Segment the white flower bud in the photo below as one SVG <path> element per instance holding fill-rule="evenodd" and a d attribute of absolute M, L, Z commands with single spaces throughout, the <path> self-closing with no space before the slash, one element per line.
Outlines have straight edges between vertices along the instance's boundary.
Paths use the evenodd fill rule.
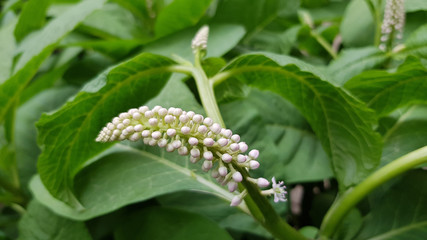
<path fill-rule="evenodd" d="M 258 186 L 262 188 L 264 187 L 268 187 L 270 184 L 268 180 L 264 178 L 258 178 L 257 181 Z"/>
<path fill-rule="evenodd" d="M 223 161 L 226 163 L 230 163 L 232 160 L 232 156 L 230 154 L 226 153 L 224 154 L 223 154 L 221 158 L 222 158 L 222 162 Z"/>
<path fill-rule="evenodd" d="M 258 161 L 252 160 L 249 162 L 249 165 L 250 169 L 254 169 L 253 170 L 258 168 L 260 165 Z"/>
<path fill-rule="evenodd" d="M 205 151 L 203 154 L 203 156 L 206 160 L 211 161 L 213 160 L 213 153 L 209 151 Z"/>
<path fill-rule="evenodd" d="M 176 130 L 174 129 L 168 129 L 167 132 L 166 132 L 169 137 L 174 137 L 176 134 Z"/>
<path fill-rule="evenodd" d="M 241 195 L 236 195 L 238 196 L 234 196 L 230 204 L 230 206 L 237 206 L 241 204 L 242 200 L 243 199 L 239 196 Z"/>
<path fill-rule="evenodd" d="M 242 163 L 246 162 L 247 159 L 245 155 L 239 154 L 237 157 L 237 161 L 240 163 Z"/>
<path fill-rule="evenodd" d="M 191 148 L 190 155 L 195 158 L 199 158 L 200 156 L 200 150 L 197 148 L 193 148 L 192 150 Z"/>
<path fill-rule="evenodd" d="M 207 117 L 208 118 L 205 118 L 203 122 L 204 124 L 205 125 L 209 127 L 213 124 L 213 120 L 211 118 Z"/>
<path fill-rule="evenodd" d="M 178 153 L 183 156 L 188 154 L 188 150 L 187 147 L 183 146 L 182 146 L 178 149 Z"/>
<path fill-rule="evenodd" d="M 203 141 L 204 145 L 208 147 L 210 147 L 214 145 L 215 141 L 211 138 L 205 138 Z"/>
<path fill-rule="evenodd" d="M 218 173 L 219 171 L 220 176 L 226 176 L 228 172 L 227 168 L 223 166 L 218 168 Z"/>
<path fill-rule="evenodd" d="M 227 187 L 228 185 L 228 190 L 231 192 L 233 192 L 237 189 L 238 185 L 236 182 L 232 181 L 230 181 L 229 183 L 228 181 Z"/>
<path fill-rule="evenodd" d="M 248 155 L 253 159 L 257 159 L 259 155 L 259 151 L 255 149 L 254 149 L 250 151 Z"/>
<path fill-rule="evenodd" d="M 185 135 L 188 135 L 190 133 L 191 129 L 189 127 L 185 126 L 181 128 L 181 133 Z"/>
<path fill-rule="evenodd" d="M 241 173 L 236 171 L 236 172 L 233 173 L 232 177 L 235 182 L 240 182 L 244 179 L 243 178 L 241 174 Z"/>

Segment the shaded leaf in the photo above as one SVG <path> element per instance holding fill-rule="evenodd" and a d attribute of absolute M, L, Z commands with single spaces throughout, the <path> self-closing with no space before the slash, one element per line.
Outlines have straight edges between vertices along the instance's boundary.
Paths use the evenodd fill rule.
<path fill-rule="evenodd" d="M 47 10 L 52 0 L 29 0 L 24 5 L 20 14 L 19 20 L 15 29 L 14 33 L 15 37 L 18 42 L 25 38 L 25 36 L 32 32 L 32 31 L 40 29 L 44 25 L 46 18 L 46 14 Z"/>
<path fill-rule="evenodd" d="M 13 31 L 16 25 L 16 20 L 14 20 L 10 22 L 5 26 L 0 27 L 0 43 L 1 41 L 0 48 L 0 84 L 1 84 L 10 77 L 12 70 L 13 61 L 15 46 L 16 48 L 16 43 L 14 38 L 13 35 Z"/>
<path fill-rule="evenodd" d="M 323 147 L 332 160 L 333 169 L 342 189 L 356 184 L 369 174 L 379 163 L 381 143 L 380 136 L 371 129 L 377 123 L 374 114 L 361 103 L 354 99 L 338 88 L 308 72 L 304 72 L 294 65 L 280 66 L 275 62 L 265 56 L 257 54 L 252 54 L 238 57 L 225 68 L 224 72 L 229 72 L 233 78 L 227 81 L 238 80 L 251 86 L 276 93 L 293 103 L 309 123 L 321 142 Z"/>
<path fill-rule="evenodd" d="M 38 177 L 33 178 L 30 184 L 30 189 L 38 200 L 59 214 L 73 219 L 86 220 L 115 210 L 125 205 L 149 199 L 153 197 L 167 193 L 183 190 L 195 190 L 209 192 L 217 195 L 230 201 L 233 195 L 221 187 L 186 167 L 189 163 L 187 159 L 179 156 L 175 153 L 171 154 L 164 153 L 164 157 L 158 156 L 150 152 L 153 148 L 141 151 L 136 149 L 120 145 L 117 145 L 108 151 L 113 153 L 106 156 L 85 168 L 76 176 L 75 186 L 79 200 L 84 207 L 84 210 L 77 210 L 56 199 L 50 195 Z M 224 202 L 224 205 L 228 206 L 228 202 Z"/>
<path fill-rule="evenodd" d="M 365 47 L 367 48 L 351 49 L 347 49 L 342 51 L 338 58 L 333 61 L 328 67 L 327 70 L 332 77 L 333 75 L 332 82 L 340 86 L 344 85 L 347 81 L 356 75 L 366 70 L 372 69 L 385 62 L 387 58 L 384 52 L 375 47 Z"/>
<path fill-rule="evenodd" d="M 102 127 L 116 115 L 133 107 L 140 106 L 158 93 L 170 77 L 170 73 L 165 73 L 167 69 L 173 62 L 167 58 L 146 53 L 138 56 L 102 74 L 87 84 L 75 98 L 53 114 L 43 115 L 37 125 L 39 132 L 39 144 L 43 146 L 43 150 L 38 162 L 38 168 L 42 181 L 53 196 L 71 204 L 75 201 L 72 193 L 74 177 L 86 161 L 111 145 L 107 144 L 96 143 L 94 140 Z"/>
<path fill-rule="evenodd" d="M 4 120 L 6 114 L 16 101 L 25 87 L 34 75 L 41 64 L 51 53 L 60 39 L 72 30 L 87 16 L 95 10 L 101 7 L 106 0 L 94 0 L 92 1 L 83 1 L 70 9 L 65 13 L 49 22 L 45 27 L 29 39 L 23 42 L 19 49 L 21 55 L 15 66 L 13 76 L 0 85 L 0 123 Z"/>
<path fill-rule="evenodd" d="M 374 40 L 375 30 L 375 25 L 370 11 L 367 2 L 358 0 L 352 0 L 347 6 L 345 13 L 344 13 L 340 28 L 340 32 L 342 37 L 343 43 L 345 47 L 361 47 L 373 44 Z"/>
<path fill-rule="evenodd" d="M 169 57 L 173 54 L 179 55 L 179 56 L 191 61 L 193 60 L 193 55 L 191 47 L 191 42 L 198 29 L 190 28 L 176 33 L 155 41 L 145 46 L 144 51 L 164 55 Z M 244 27 L 237 25 L 225 24 L 215 25 L 210 25 L 207 52 L 207 57 L 217 57 L 223 55 L 234 47 L 238 43 L 245 33 Z"/>
<path fill-rule="evenodd" d="M 372 204 L 372 211 L 364 220 L 363 227 L 361 231 L 355 239 L 360 240 L 379 240 L 383 239 L 392 240 L 399 240 L 403 239 L 412 240 L 419 240 L 424 239 L 427 234 L 427 205 L 425 204 L 427 200 L 427 188 L 422 184 L 415 183 L 425 183 L 427 179 L 426 171 L 419 170 L 413 171 L 405 175 L 401 180 L 394 184 L 383 194 L 374 194 L 370 196 Z"/>
<path fill-rule="evenodd" d="M 260 158 L 261 165 L 259 169 L 252 174 L 261 177 L 270 178 L 274 176 L 278 179 L 284 180 L 287 184 L 300 182 L 317 181 L 332 177 L 333 175 L 328 157 L 306 121 L 294 106 L 283 98 L 270 92 L 262 92 L 256 89 L 251 89 L 247 98 L 220 106 L 223 113 L 224 120 L 229 128 L 240 135 L 251 147 L 260 150 Z"/>
<path fill-rule="evenodd" d="M 413 32 L 411 34 L 405 42 L 405 48 L 401 51 L 397 53 L 399 54 L 404 54 L 404 56 L 413 55 L 418 56 L 423 58 L 427 58 L 427 24 L 425 24 L 418 28 Z"/>
<path fill-rule="evenodd" d="M 427 141 L 427 107 L 425 106 L 412 106 L 400 116 L 396 120 L 395 124 L 390 127 L 383 137 L 384 141 L 384 146 L 381 161 L 381 165 L 384 165 L 406 154 L 426 145 Z"/>
<path fill-rule="evenodd" d="M 378 116 L 383 116 L 400 107 L 416 103 L 427 103 L 427 83 L 425 79 L 427 76 L 427 69 L 422 65 L 418 59 L 411 57 L 406 60 L 398 69 L 396 73 L 389 73 L 386 71 L 371 71 L 362 73 L 349 81 L 345 84 L 345 88 L 367 104 L 367 106 L 375 110 Z"/>
<path fill-rule="evenodd" d="M 40 150 L 37 144 L 37 131 L 35 124 L 43 112 L 48 112 L 55 109 L 65 102 L 68 97 L 75 93 L 76 89 L 72 87 L 63 87 L 61 88 L 51 88 L 37 95 L 30 101 L 20 107 L 17 112 L 15 127 L 15 143 L 16 159 L 19 172 L 21 185 L 26 186 L 30 179 L 36 172 L 36 164 L 39 153 L 40 155 Z"/>
<path fill-rule="evenodd" d="M 115 235 L 115 239 L 144 239 L 161 240 L 165 239 L 176 240 L 185 240 L 189 239 L 212 240 L 220 239 L 229 240 L 233 240 L 226 231 L 210 220 L 197 214 L 171 208 L 151 207 L 135 213 L 130 216 L 121 226 Z"/>
<path fill-rule="evenodd" d="M 212 0 L 175 0 L 165 7 L 160 13 L 157 18 L 155 25 L 155 31 L 156 37 L 162 37 L 170 34 L 182 29 L 189 27 L 194 26 L 205 13 L 209 6 Z"/>
<path fill-rule="evenodd" d="M 33 199 L 29 205 L 27 211 L 22 218 L 19 225 L 19 240 L 32 240 L 36 239 L 65 240 L 90 240 L 92 239 L 83 222 L 78 222 L 61 217 L 55 214 L 50 210 Z"/>

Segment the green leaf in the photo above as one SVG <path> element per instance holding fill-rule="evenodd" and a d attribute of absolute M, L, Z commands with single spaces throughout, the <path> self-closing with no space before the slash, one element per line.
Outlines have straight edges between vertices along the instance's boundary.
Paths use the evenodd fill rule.
<path fill-rule="evenodd" d="M 158 40 L 145 46 L 144 51 L 169 56 L 174 54 L 191 61 L 193 60 L 193 55 L 191 47 L 191 41 L 198 29 L 192 28 L 181 31 Z M 210 26 L 207 53 L 207 57 L 217 57 L 223 55 L 234 47 L 241 39 L 245 33 L 243 26 L 228 24 L 216 24 Z"/>
<path fill-rule="evenodd" d="M 274 176 L 278 179 L 285 180 L 286 184 L 293 183 L 313 181 L 319 181 L 329 178 L 333 176 L 328 157 L 322 147 L 319 140 L 315 136 L 308 124 L 295 107 L 290 103 L 281 97 L 270 92 L 262 92 L 256 89 L 251 89 L 247 98 L 221 106 L 221 110 L 227 126 L 240 135 L 250 147 L 260 150 L 260 159 L 262 164 L 258 170 L 254 172 L 255 176 L 270 178 Z"/>
<path fill-rule="evenodd" d="M 117 4 L 113 3 L 107 3 L 100 9 L 94 12 L 85 19 L 79 29 L 91 35 L 99 36 L 99 37 L 107 39 L 133 39 L 139 37 L 141 31 L 137 21 L 131 13 Z"/>
<path fill-rule="evenodd" d="M 209 192 L 217 195 L 230 201 L 233 195 L 221 187 L 188 168 L 189 160 L 179 156 L 175 153 L 171 154 L 160 152 L 166 156 L 161 157 L 150 152 L 155 151 L 159 154 L 158 149 L 150 147 L 146 150 L 139 150 L 119 144 L 107 151 L 112 152 L 99 160 L 83 169 L 76 177 L 75 187 L 77 195 L 85 210 L 77 210 L 54 198 L 46 189 L 38 176 L 32 179 L 30 183 L 30 188 L 36 198 L 57 213 L 72 219 L 85 220 L 116 210 L 125 205 L 145 200 L 167 193 L 183 190 L 195 190 Z M 226 201 L 224 205 L 229 205 Z"/>
<path fill-rule="evenodd" d="M 27 187 L 27 184 L 32 176 L 36 173 L 36 166 L 37 158 L 40 153 L 40 150 L 37 144 L 37 131 L 35 124 L 43 112 L 48 112 L 57 108 L 66 101 L 69 96 L 76 92 L 76 89 L 72 87 L 63 87 L 59 88 L 51 88 L 37 95 L 30 101 L 20 107 L 17 112 L 15 126 L 15 144 L 16 158 L 20 179 L 21 185 Z"/>
<path fill-rule="evenodd" d="M 404 4 L 405 4 L 405 11 L 408 12 L 413 12 L 418 11 L 427 10 L 427 2 L 423 0 L 406 0 Z"/>
<path fill-rule="evenodd" d="M 16 25 L 16 20 L 14 20 L 10 22 L 5 26 L 0 27 L 0 43 L 1 41 L 0 48 L 0 84 L 1 84 L 10 77 L 12 70 L 14 51 L 16 47 L 16 43 L 14 38 L 13 35 L 13 31 Z"/>
<path fill-rule="evenodd" d="M 427 70 L 417 58 L 409 57 L 398 69 L 395 73 L 389 73 L 386 71 L 371 71 L 360 74 L 346 83 L 344 87 L 367 104 L 367 106 L 375 110 L 378 116 L 383 116 L 402 106 L 418 103 L 427 103 L 427 83 L 425 79 L 427 76 Z"/>
<path fill-rule="evenodd" d="M 178 31 L 179 30 L 195 25 L 205 13 L 209 6 L 212 0 L 175 0 L 168 5 L 162 10 L 158 16 L 156 21 L 155 28 L 156 37 L 162 37 Z"/>
<path fill-rule="evenodd" d="M 332 62 L 328 67 L 328 71 L 331 76 L 335 76 L 331 79 L 334 84 L 336 84 L 340 86 L 344 85 L 347 81 L 356 75 L 366 70 L 374 68 L 385 62 L 387 58 L 384 52 L 375 47 L 368 47 L 364 48 L 354 49 L 349 49 L 343 50 L 339 57 Z"/>
<path fill-rule="evenodd" d="M 197 214 L 171 208 L 151 207 L 131 214 L 121 225 L 121 226 L 115 235 L 115 239 L 144 239 L 161 240 L 165 239 L 176 240 L 186 240 L 190 239 L 207 240 L 215 240 L 217 239 L 232 240 L 231 236 L 223 229 L 218 226 L 215 222 Z"/>
<path fill-rule="evenodd" d="M 50 239 L 51 240 L 92 240 L 90 234 L 86 228 L 84 223 L 70 220 L 59 216 L 55 214 L 35 200 L 31 201 L 26 212 L 19 223 L 19 236 L 18 240 Z"/>
<path fill-rule="evenodd" d="M 41 30 L 20 45 L 19 51 L 21 55 L 15 66 L 13 76 L 0 85 L 0 123 L 4 120 L 5 116 L 11 107 L 13 107 L 19 96 L 36 72 L 39 67 L 42 63 L 50 54 L 54 49 L 59 40 L 72 30 L 87 16 L 95 10 L 101 7 L 106 0 L 94 0 L 92 1 L 83 1 L 73 7 L 68 11 L 50 22 Z"/>
<path fill-rule="evenodd" d="M 425 171 L 420 170 L 414 171 L 407 174 L 398 182 L 394 184 L 383 194 L 375 194 L 370 197 L 372 204 L 370 214 L 365 218 L 362 230 L 355 239 L 358 240 L 399 240 L 403 239 L 408 240 L 417 240 L 424 239 L 427 234 L 427 205 L 425 204 L 427 200 L 427 189 L 423 183 L 427 182 L 427 175 Z"/>
<path fill-rule="evenodd" d="M 218 197 L 214 195 L 201 192 L 187 191 L 180 191 L 182 192 L 171 193 L 157 197 L 156 200 L 164 207 L 170 207 L 187 211 L 199 214 L 215 221 L 222 227 L 236 231 L 247 232 L 266 237 L 271 237 L 270 233 L 268 232 L 249 215 L 241 212 L 241 210 L 236 208 L 231 208 L 228 204 L 224 204 L 224 201 Z"/>
<path fill-rule="evenodd" d="M 23 39 L 30 33 L 35 30 L 40 29 L 45 23 L 47 8 L 49 7 L 51 0 L 30 0 L 25 3 L 20 14 L 19 20 L 15 29 L 14 34 L 17 41 L 19 42 Z"/>
<path fill-rule="evenodd" d="M 427 141 L 427 106 L 412 106 L 400 116 L 392 126 L 385 134 L 383 138 L 384 140 L 384 146 L 381 161 L 381 165 L 384 165 L 406 154 L 426 145 Z"/>
<path fill-rule="evenodd" d="M 375 30 L 375 25 L 370 11 L 366 1 L 353 0 L 348 4 L 341 23 L 340 30 L 344 46 L 349 47 L 361 47 L 373 44 L 374 40 Z"/>
<path fill-rule="evenodd" d="M 413 55 L 418 56 L 423 58 L 427 58 L 427 24 L 425 24 L 418 28 L 413 32 L 412 33 L 405 42 L 405 48 L 396 54 L 399 54 L 397 55 L 403 54 L 404 56 Z"/>
<path fill-rule="evenodd" d="M 378 166 L 380 156 L 381 142 L 379 134 L 375 133 L 372 128 L 376 123 L 375 115 L 360 102 L 349 96 L 342 90 L 308 72 L 304 72 L 294 65 L 289 65 L 282 67 L 267 57 L 257 54 L 251 54 L 237 58 L 223 70 L 233 77 L 227 81 L 239 80 L 251 86 L 276 93 L 290 101 L 301 113 L 309 123 L 321 142 L 323 147 L 332 160 L 333 169 L 342 189 L 358 183 Z"/>
<path fill-rule="evenodd" d="M 70 204 L 75 201 L 72 193 L 73 187 L 73 178 L 82 167 L 85 162 L 111 145 L 109 144 L 96 143 L 94 140 L 104 125 L 119 113 L 141 105 L 157 94 L 168 80 L 170 75 L 166 69 L 174 63 L 170 59 L 160 56 L 146 53 L 138 56 L 102 74 L 87 84 L 78 95 L 53 114 L 43 115 L 37 125 L 39 132 L 39 143 L 44 147 L 38 162 L 38 168 L 42 181 L 53 196 Z"/>
<path fill-rule="evenodd" d="M 76 185 L 77 195 L 86 210 L 80 212 L 52 197 L 37 178 L 33 180 L 30 187 L 36 198 L 59 214 L 75 219 L 89 219 L 109 212 L 128 204 L 145 200 L 163 194 L 187 189 L 198 190 L 215 194 L 230 201 L 233 195 L 208 180 L 204 180 L 205 175 L 194 172 L 195 168 L 189 164 L 187 159 L 175 153 L 166 155 L 160 148 L 148 147 L 141 151 L 121 145 L 116 146 L 98 155 L 93 159 L 89 160 L 86 164 L 96 162 L 83 169 L 81 173 L 76 176 Z M 202 113 L 202 109 L 181 79 L 180 75 L 174 74 L 163 89 L 157 96 L 145 104 L 149 106 L 161 105 L 165 107 L 173 106 Z M 159 174 L 152 175 L 154 170 L 158 168 Z M 228 209 L 230 204 L 221 201 Z M 138 142 L 135 147 L 141 147 L 142 143 Z M 134 175 L 128 172 L 133 171 Z M 151 181 L 151 185 L 146 184 Z M 128 191 L 131 188 L 135 190 Z"/>

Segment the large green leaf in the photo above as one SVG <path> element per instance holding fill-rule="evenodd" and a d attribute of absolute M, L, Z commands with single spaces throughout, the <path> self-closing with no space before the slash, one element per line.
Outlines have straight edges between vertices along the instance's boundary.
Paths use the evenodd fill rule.
<path fill-rule="evenodd" d="M 367 1 L 353 0 L 347 5 L 345 13 L 344 13 L 340 28 L 343 43 L 345 47 L 361 47 L 373 44 L 375 32 L 375 26 Z"/>
<path fill-rule="evenodd" d="M 115 152 L 106 156 L 85 168 L 77 175 L 75 184 L 76 192 L 80 202 L 84 206 L 84 210 L 79 211 L 54 198 L 46 189 L 38 177 L 33 178 L 30 184 L 30 188 L 37 199 L 57 213 L 72 219 L 85 220 L 113 211 L 125 205 L 149 199 L 153 197 L 167 193 L 183 190 L 193 190 L 210 192 L 230 201 L 233 195 L 221 187 L 186 167 L 189 163 L 188 159 L 178 157 L 176 153 L 172 154 L 165 154 L 164 158 L 145 150 L 141 151 L 133 148 L 120 145 L 117 145 L 110 150 Z M 223 205 L 229 205 L 225 201 Z M 177 159 L 172 162 L 171 159 Z"/>
<path fill-rule="evenodd" d="M 356 184 L 369 174 L 378 165 L 381 152 L 381 142 L 379 134 L 373 132 L 373 127 L 376 123 L 375 115 L 360 102 L 349 96 L 342 90 L 308 72 L 304 72 L 294 65 L 287 65 L 283 67 L 265 56 L 258 54 L 249 54 L 235 59 L 222 71 L 229 72 L 232 78 L 226 81 L 239 80 L 244 83 L 257 88 L 274 92 L 285 98 L 295 105 L 311 126 L 322 144 L 325 150 L 332 160 L 333 169 L 342 189 Z"/>
<path fill-rule="evenodd" d="M 45 23 L 46 19 L 46 12 L 51 0 L 31 0 L 26 2 L 20 14 L 19 20 L 15 29 L 14 33 L 15 37 L 18 42 L 25 38 L 25 36 L 32 32 L 32 31 L 37 30 L 42 27 Z"/>
<path fill-rule="evenodd" d="M 133 39 L 138 37 L 141 31 L 140 26 L 137 21 L 131 13 L 117 4 L 113 3 L 106 3 L 102 8 L 88 16 L 83 22 L 79 29 L 91 35 L 94 35 L 102 38 L 109 39 Z"/>
<path fill-rule="evenodd" d="M 339 57 L 332 62 L 328 67 L 328 72 L 332 77 L 333 75 L 332 82 L 340 86 L 344 85 L 347 81 L 356 75 L 366 70 L 374 68 L 381 64 L 385 62 L 387 58 L 384 52 L 375 47 L 368 47 L 364 48 L 354 49 L 349 49 L 343 50 Z"/>
<path fill-rule="evenodd" d="M 381 165 L 384 165 L 402 156 L 426 145 L 427 143 L 427 107 L 425 106 L 412 106 L 395 120 L 395 122 L 386 132 L 383 138 L 384 140 L 384 146 L 381 161 Z"/>
<path fill-rule="evenodd" d="M 14 52 L 16 45 L 15 39 L 13 36 L 13 32 L 17 22 L 17 20 L 15 19 L 0 28 L 0 43 L 1 41 L 0 48 L 0 84 L 1 84 L 10 77 L 12 69 Z"/>
<path fill-rule="evenodd" d="M 423 183 L 427 182 L 427 175 L 425 171 L 419 170 L 405 175 L 400 181 L 394 184 L 383 194 L 375 194 L 370 197 L 372 204 L 370 213 L 365 219 L 362 230 L 355 239 L 360 240 L 419 240 L 424 239 L 427 235 L 427 204 L 427 189 Z"/>
<path fill-rule="evenodd" d="M 222 113 L 227 126 L 240 135 L 251 147 L 260 150 L 260 158 L 261 165 L 259 169 L 252 173 L 256 176 L 270 178 L 274 176 L 278 179 L 284 180 L 287 184 L 292 183 L 314 181 L 320 181 L 333 176 L 329 160 L 319 141 L 315 136 L 310 127 L 306 121 L 292 104 L 281 97 L 270 92 L 262 92 L 256 89 L 252 89 L 247 98 L 221 106 Z"/>
<path fill-rule="evenodd" d="M 91 13 L 95 10 L 100 8 L 104 4 L 105 0 L 94 0 L 90 1 L 83 1 L 76 5 L 60 16 L 54 19 L 50 22 L 41 30 L 33 36 L 22 43 L 19 48 L 21 55 L 15 66 L 14 73 L 12 77 L 2 84 L 0 86 L 0 123 L 4 120 L 5 116 L 9 110 L 15 103 L 23 90 L 37 71 L 37 70 L 42 63 L 50 54 L 54 49 L 59 40 L 72 30 Z"/>
<path fill-rule="evenodd" d="M 37 95 L 31 100 L 21 106 L 17 112 L 15 126 L 15 143 L 16 159 L 21 183 L 25 189 L 30 179 L 36 172 L 36 164 L 39 153 L 40 155 L 40 150 L 37 144 L 37 131 L 35 124 L 43 112 L 48 112 L 57 108 L 66 101 L 69 96 L 76 92 L 76 88 L 72 87 L 62 87 L 58 88 L 51 88 Z"/>
<path fill-rule="evenodd" d="M 427 103 L 427 81 L 424 80 L 427 78 L 427 69 L 422 65 L 418 59 L 411 57 L 401 65 L 395 73 L 389 73 L 386 71 L 371 71 L 362 73 L 349 81 L 345 84 L 345 88 L 367 104 L 367 106 L 375 110 L 378 116 L 383 116 L 402 106 L 417 103 Z"/>
<path fill-rule="evenodd" d="M 90 240 L 92 239 L 89 232 L 86 228 L 83 222 L 78 222 L 61 217 L 55 214 L 50 210 L 38 202 L 34 200 L 32 200 L 29 205 L 19 224 L 19 240 L 49 239 L 52 240 Z"/>
<path fill-rule="evenodd" d="M 74 177 L 88 159 L 107 148 L 110 144 L 95 143 L 94 139 L 104 124 L 109 121 L 120 112 L 125 111 L 133 107 L 140 106 L 158 93 L 167 81 L 170 75 L 166 69 L 174 63 L 169 59 L 161 56 L 144 53 L 102 74 L 87 84 L 78 95 L 55 113 L 48 115 L 43 115 L 37 125 L 39 132 L 39 143 L 44 147 L 38 162 L 38 168 L 42 181 L 53 196 L 71 204 L 74 198 L 72 193 Z"/>
<path fill-rule="evenodd" d="M 232 240 L 231 236 L 223 229 L 219 227 L 216 223 L 198 214 L 176 209 L 159 207 L 152 207 L 131 214 L 121 225 L 114 238 L 119 240 L 136 239 L 140 239 L 161 240 L 165 239 L 176 240 L 186 240 L 190 239 L 207 240 L 214 240 L 218 239 L 225 240 Z"/>
<path fill-rule="evenodd" d="M 144 51 L 169 56 L 175 54 L 190 61 L 193 59 L 193 55 L 191 47 L 191 41 L 198 29 L 194 28 L 190 28 L 176 33 L 153 42 L 145 46 Z M 217 57 L 223 55 L 234 47 L 241 39 L 245 33 L 243 26 L 228 24 L 215 24 L 210 26 L 207 51 L 207 57 Z"/>
<path fill-rule="evenodd" d="M 88 162 L 96 162 L 84 169 L 76 177 L 76 185 L 77 195 L 85 208 L 85 211 L 79 211 L 52 197 L 47 191 L 38 178 L 33 179 L 30 187 L 36 198 L 59 214 L 76 219 L 89 219 L 109 212 L 128 204 L 145 200 L 163 194 L 183 190 L 201 190 L 215 194 L 229 201 L 234 196 L 208 180 L 204 180 L 205 174 L 199 174 L 195 172 L 195 166 L 189 164 L 187 159 L 176 154 L 166 154 L 157 147 L 147 147 L 141 150 L 120 145 L 116 146 L 97 156 Z M 174 74 L 159 94 L 148 102 L 147 106 L 161 105 L 165 107 L 173 106 L 202 113 L 202 109 L 189 90 L 181 80 L 181 75 Z M 136 147 L 140 147 L 141 143 L 136 143 Z M 228 203 L 222 202 L 228 208 Z M 159 174 L 153 174 L 156 170 Z"/>
<path fill-rule="evenodd" d="M 405 3 L 405 8 L 406 12 L 412 12 L 424 10 L 427 10 L 427 2 L 423 0 L 406 0 Z"/>
<path fill-rule="evenodd" d="M 413 55 L 418 56 L 423 58 L 427 58 L 427 24 L 425 24 L 420 27 L 413 32 L 408 38 L 405 42 L 405 48 L 397 54 L 404 54 L 404 56 L 411 55 Z"/>
<path fill-rule="evenodd" d="M 192 26 L 194 26 L 205 13 L 210 4 L 213 0 L 175 0 L 167 6 L 162 10 L 158 16 L 156 21 L 155 28 L 156 37 L 161 37 L 175 32 L 182 29 Z"/>
<path fill-rule="evenodd" d="M 182 191 L 180 192 L 172 193 L 155 198 L 163 207 L 171 207 L 199 214 L 213 220 L 218 223 L 221 227 L 234 230 L 236 231 L 247 232 L 266 237 L 271 237 L 270 233 L 268 232 L 249 215 L 241 212 L 240 209 L 230 207 L 228 204 L 224 204 L 224 201 L 218 197 L 214 195 L 201 192 L 187 191 Z"/>

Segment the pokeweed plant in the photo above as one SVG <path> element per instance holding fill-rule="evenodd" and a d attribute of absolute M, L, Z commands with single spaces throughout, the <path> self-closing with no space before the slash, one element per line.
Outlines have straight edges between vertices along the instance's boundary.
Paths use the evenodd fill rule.
<path fill-rule="evenodd" d="M 157 1 L 93 0 L 63 6 L 54 0 L 31 0 L 25 3 L 9 0 L 1 11 L 0 120 L 0 191 L 1 211 L 7 224 L 0 224 L 0 237 L 25 239 L 166 239 L 426 239 L 426 188 L 422 186 L 427 177 L 424 166 L 427 161 L 426 63 L 427 29 L 419 19 L 427 7 L 398 0 L 374 0 L 326 3 L 311 1 L 256 1 L 256 7 L 239 0 L 226 1 L 192 0 Z M 413 33 L 406 32 L 405 20 L 410 30 L 417 28 Z M 370 12 L 372 18 L 359 19 Z M 339 18 L 336 9 L 345 10 Z"/>

